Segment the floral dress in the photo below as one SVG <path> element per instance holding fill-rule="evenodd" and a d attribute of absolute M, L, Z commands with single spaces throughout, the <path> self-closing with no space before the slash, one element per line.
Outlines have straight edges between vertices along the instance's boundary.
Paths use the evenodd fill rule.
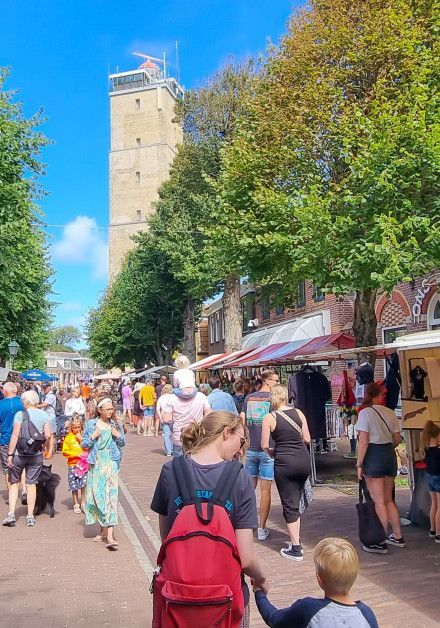
<path fill-rule="evenodd" d="M 104 429 L 97 440 L 96 446 L 96 456 L 95 463 L 90 465 L 87 477 L 85 505 L 85 521 L 86 525 L 90 525 L 98 523 L 103 527 L 107 527 L 117 525 L 118 521 L 117 502 L 118 504 L 118 462 L 111 459 L 110 450 L 112 442 L 112 433 L 110 428 Z"/>

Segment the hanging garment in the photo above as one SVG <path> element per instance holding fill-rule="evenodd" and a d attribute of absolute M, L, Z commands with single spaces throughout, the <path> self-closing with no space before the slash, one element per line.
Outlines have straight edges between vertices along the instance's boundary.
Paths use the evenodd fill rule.
<path fill-rule="evenodd" d="M 417 399 L 424 400 L 425 394 L 424 383 L 424 379 L 427 375 L 427 372 L 418 365 L 414 368 L 410 370 L 410 378 L 412 387 L 411 392 L 411 397 Z"/>
<path fill-rule="evenodd" d="M 401 385 L 401 378 L 399 360 L 397 352 L 393 352 L 390 359 L 387 358 L 388 370 L 384 382 L 386 389 L 385 406 L 393 410 L 397 409 Z"/>
<path fill-rule="evenodd" d="M 329 382 L 325 376 L 310 367 L 307 367 L 293 374 L 289 379 L 289 398 L 290 402 L 294 403 L 295 407 L 303 412 L 307 420 L 312 440 L 316 440 L 327 437 L 326 428 L 326 420 L 325 405 L 331 398 L 331 387 Z"/>

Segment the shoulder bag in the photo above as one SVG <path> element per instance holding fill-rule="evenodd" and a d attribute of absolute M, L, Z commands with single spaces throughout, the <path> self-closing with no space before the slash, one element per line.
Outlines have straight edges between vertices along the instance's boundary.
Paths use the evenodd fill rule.
<path fill-rule="evenodd" d="M 374 503 L 372 500 L 365 483 L 363 479 L 359 483 L 359 501 L 356 505 L 359 529 L 359 540 L 365 545 L 375 545 L 384 543 L 386 539 L 386 534 L 376 512 Z"/>
<path fill-rule="evenodd" d="M 305 512 L 309 506 L 314 500 L 314 495 L 311 482 L 308 476 L 300 493 L 299 512 L 301 516 Z M 285 413 L 283 411 L 277 410 L 274 414 L 278 413 L 284 419 L 302 435 L 302 430 L 294 420 L 292 419 Z"/>

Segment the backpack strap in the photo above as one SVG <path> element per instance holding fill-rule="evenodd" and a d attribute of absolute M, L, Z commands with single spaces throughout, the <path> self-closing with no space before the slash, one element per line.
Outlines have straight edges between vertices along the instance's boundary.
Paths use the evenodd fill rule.
<path fill-rule="evenodd" d="M 218 482 L 211 500 L 213 504 L 216 504 L 225 507 L 228 499 L 235 484 L 239 474 L 243 466 L 238 460 L 233 460 L 227 462 Z"/>
<path fill-rule="evenodd" d="M 195 490 L 193 481 L 189 471 L 188 464 L 184 455 L 173 458 L 172 463 L 172 467 L 173 471 L 179 491 L 179 493 L 183 501 L 183 505 L 195 504 L 197 502 Z"/>

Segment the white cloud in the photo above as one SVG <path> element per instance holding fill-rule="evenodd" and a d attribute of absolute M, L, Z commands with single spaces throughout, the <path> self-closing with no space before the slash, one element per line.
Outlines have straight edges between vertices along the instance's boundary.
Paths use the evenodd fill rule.
<path fill-rule="evenodd" d="M 102 231 L 98 230 L 96 220 L 87 216 L 77 216 L 74 220 L 68 223 L 63 230 L 62 238 L 53 245 L 53 256 L 56 261 L 62 262 L 74 265 L 89 265 L 91 268 L 91 274 L 94 279 L 106 279 L 108 272 L 108 244 L 106 238 L 103 237 Z"/>

